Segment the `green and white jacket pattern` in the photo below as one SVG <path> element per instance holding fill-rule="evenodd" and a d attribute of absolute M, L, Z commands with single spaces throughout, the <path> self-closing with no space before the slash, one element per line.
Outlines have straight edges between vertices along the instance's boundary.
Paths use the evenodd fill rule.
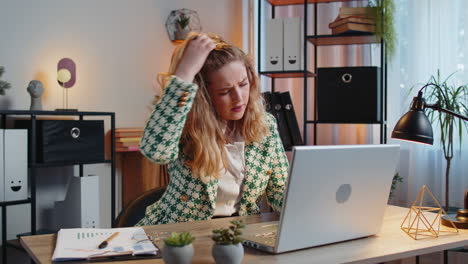
<path fill-rule="evenodd" d="M 217 182 L 214 178 L 206 183 L 198 178 L 193 176 L 190 168 L 184 164 L 183 154 L 180 150 L 179 142 L 187 115 L 190 110 L 198 88 L 196 84 L 185 82 L 178 78 L 173 76 L 164 91 L 161 100 L 157 105 L 146 125 L 143 136 L 140 142 L 140 147 L 142 154 L 151 160 L 159 164 L 168 164 L 169 183 L 161 199 L 147 207 L 145 216 L 136 225 L 150 225 L 191 221 L 211 219 L 216 205 L 217 189 Z M 269 126 L 270 133 L 260 142 L 253 142 L 245 146 L 245 166 L 246 171 L 244 181 L 242 186 L 239 212 L 240 216 L 260 213 L 258 203 L 265 192 L 268 204 L 276 211 L 281 210 L 284 189 L 288 173 L 288 163 L 282 143 L 278 134 L 276 120 L 272 115 L 266 113 L 265 117 Z M 180 97 L 185 97 L 185 104 L 179 104 Z"/>

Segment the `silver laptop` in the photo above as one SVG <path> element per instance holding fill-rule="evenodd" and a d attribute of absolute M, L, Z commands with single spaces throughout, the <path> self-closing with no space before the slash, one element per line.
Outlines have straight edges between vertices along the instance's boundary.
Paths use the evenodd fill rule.
<path fill-rule="evenodd" d="M 247 225 L 243 236 L 245 240 L 244 245 L 273 253 L 279 253 L 344 241 L 374 235 L 380 230 L 397 162 L 399 158 L 399 145 L 340 145 L 338 146 L 299 146 L 293 148 L 292 157 L 280 221 Z"/>

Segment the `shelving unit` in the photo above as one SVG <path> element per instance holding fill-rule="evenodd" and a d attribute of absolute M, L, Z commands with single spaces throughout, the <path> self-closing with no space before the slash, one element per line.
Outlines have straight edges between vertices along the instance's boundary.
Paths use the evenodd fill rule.
<path fill-rule="evenodd" d="M 308 132 L 308 125 L 313 124 L 313 145 L 317 144 L 317 128 L 319 124 L 378 124 L 380 127 L 380 144 L 386 143 L 386 121 L 387 115 L 386 111 L 387 97 L 387 67 L 385 59 L 385 48 L 384 41 L 380 39 L 373 33 L 359 32 L 336 35 L 318 35 L 318 5 L 334 2 L 342 2 L 361 1 L 359 0 L 259 0 L 258 3 L 258 59 L 258 70 L 259 74 L 267 76 L 271 78 L 271 85 L 272 91 L 275 91 L 275 78 L 303 78 L 304 99 L 303 110 L 304 114 L 303 125 L 303 142 L 307 145 Z M 318 48 L 322 46 L 345 45 L 354 45 L 357 44 L 380 44 L 380 87 L 381 85 L 380 99 L 381 103 L 380 108 L 380 122 L 363 122 L 359 123 L 351 122 L 339 122 L 341 123 L 319 121 L 317 117 L 318 101 L 316 94 L 316 88 L 318 84 L 316 71 L 318 67 L 318 63 L 317 59 L 319 55 Z M 303 63 L 303 69 L 307 69 L 300 71 L 284 71 L 266 72 L 261 70 L 262 60 L 261 55 L 262 43 L 261 39 L 262 7 L 262 2 L 266 2 L 272 6 L 271 18 L 275 18 L 275 7 L 279 6 L 298 5 L 303 5 L 304 9 L 303 18 L 303 32 L 304 36 L 303 51 L 304 58 Z M 314 93 L 313 91 L 314 104 L 313 119 L 310 119 L 308 115 L 307 101 L 309 97 L 309 89 L 308 78 L 314 78 Z M 314 22 L 313 34 L 308 35 L 308 20 L 309 18 L 308 5 L 314 5 L 314 13 L 312 18 Z M 313 45 L 313 71 L 307 70 L 308 62 L 308 55 L 307 44 L 310 43 Z"/>
<path fill-rule="evenodd" d="M 31 235 L 37 234 L 36 217 L 36 183 L 37 169 L 40 168 L 66 166 L 70 166 L 75 165 L 79 166 L 79 177 L 83 176 L 83 165 L 103 163 L 111 164 L 111 214 L 112 222 L 115 218 L 116 209 L 115 206 L 115 112 L 78 112 L 56 111 L 39 111 L 17 110 L 0 110 L 1 126 L 3 129 L 7 128 L 7 118 L 10 116 L 26 116 L 30 118 L 31 126 L 31 133 L 28 139 L 30 143 L 30 152 L 34 155 L 29 155 L 28 162 L 29 173 L 28 174 L 30 195 L 28 199 L 15 201 L 4 202 L 0 202 L 0 206 L 2 209 L 2 243 L 3 263 L 7 263 L 6 254 L 6 246 L 13 247 L 22 250 L 22 248 L 14 244 L 7 241 L 7 207 L 12 205 L 31 204 Z M 94 160 L 83 162 L 63 162 L 41 163 L 36 160 L 37 143 L 37 139 L 36 135 L 37 131 L 37 117 L 58 116 L 76 117 L 80 120 L 84 120 L 84 116 L 101 116 L 110 118 L 111 129 L 110 160 Z"/>

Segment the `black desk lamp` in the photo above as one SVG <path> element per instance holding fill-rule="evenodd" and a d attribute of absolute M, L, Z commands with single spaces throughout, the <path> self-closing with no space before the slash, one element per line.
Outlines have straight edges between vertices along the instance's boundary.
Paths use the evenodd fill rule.
<path fill-rule="evenodd" d="M 409 111 L 400 118 L 393 130 L 391 138 L 393 138 L 427 144 L 433 145 L 433 133 L 431 124 L 424 112 L 425 109 L 428 108 L 454 116 L 466 121 L 468 121 L 468 117 L 459 114 L 449 110 L 442 108 L 438 101 L 436 104 L 426 104 L 425 100 L 422 96 L 422 90 L 429 86 L 433 86 L 440 89 L 437 85 L 430 83 L 422 87 L 419 91 L 417 97 L 414 97 Z M 455 218 L 454 224 L 459 228 L 468 229 L 468 188 L 465 194 L 465 203 L 464 205 L 465 209 L 460 209 Z M 443 217 L 442 220 L 442 224 L 449 226 L 451 226 L 450 222 Z M 446 196 L 448 196 L 448 187 L 446 183 Z M 446 204 L 446 208 L 448 209 L 448 204 Z"/>

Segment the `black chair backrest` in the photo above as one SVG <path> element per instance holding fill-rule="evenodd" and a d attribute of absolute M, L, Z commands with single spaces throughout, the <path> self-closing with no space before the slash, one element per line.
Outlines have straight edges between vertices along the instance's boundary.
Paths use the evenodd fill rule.
<path fill-rule="evenodd" d="M 115 221 L 113 227 L 131 227 L 138 223 L 145 215 L 146 207 L 154 203 L 159 200 L 165 191 L 166 186 L 162 186 L 146 191 L 133 200 L 124 208 Z"/>

